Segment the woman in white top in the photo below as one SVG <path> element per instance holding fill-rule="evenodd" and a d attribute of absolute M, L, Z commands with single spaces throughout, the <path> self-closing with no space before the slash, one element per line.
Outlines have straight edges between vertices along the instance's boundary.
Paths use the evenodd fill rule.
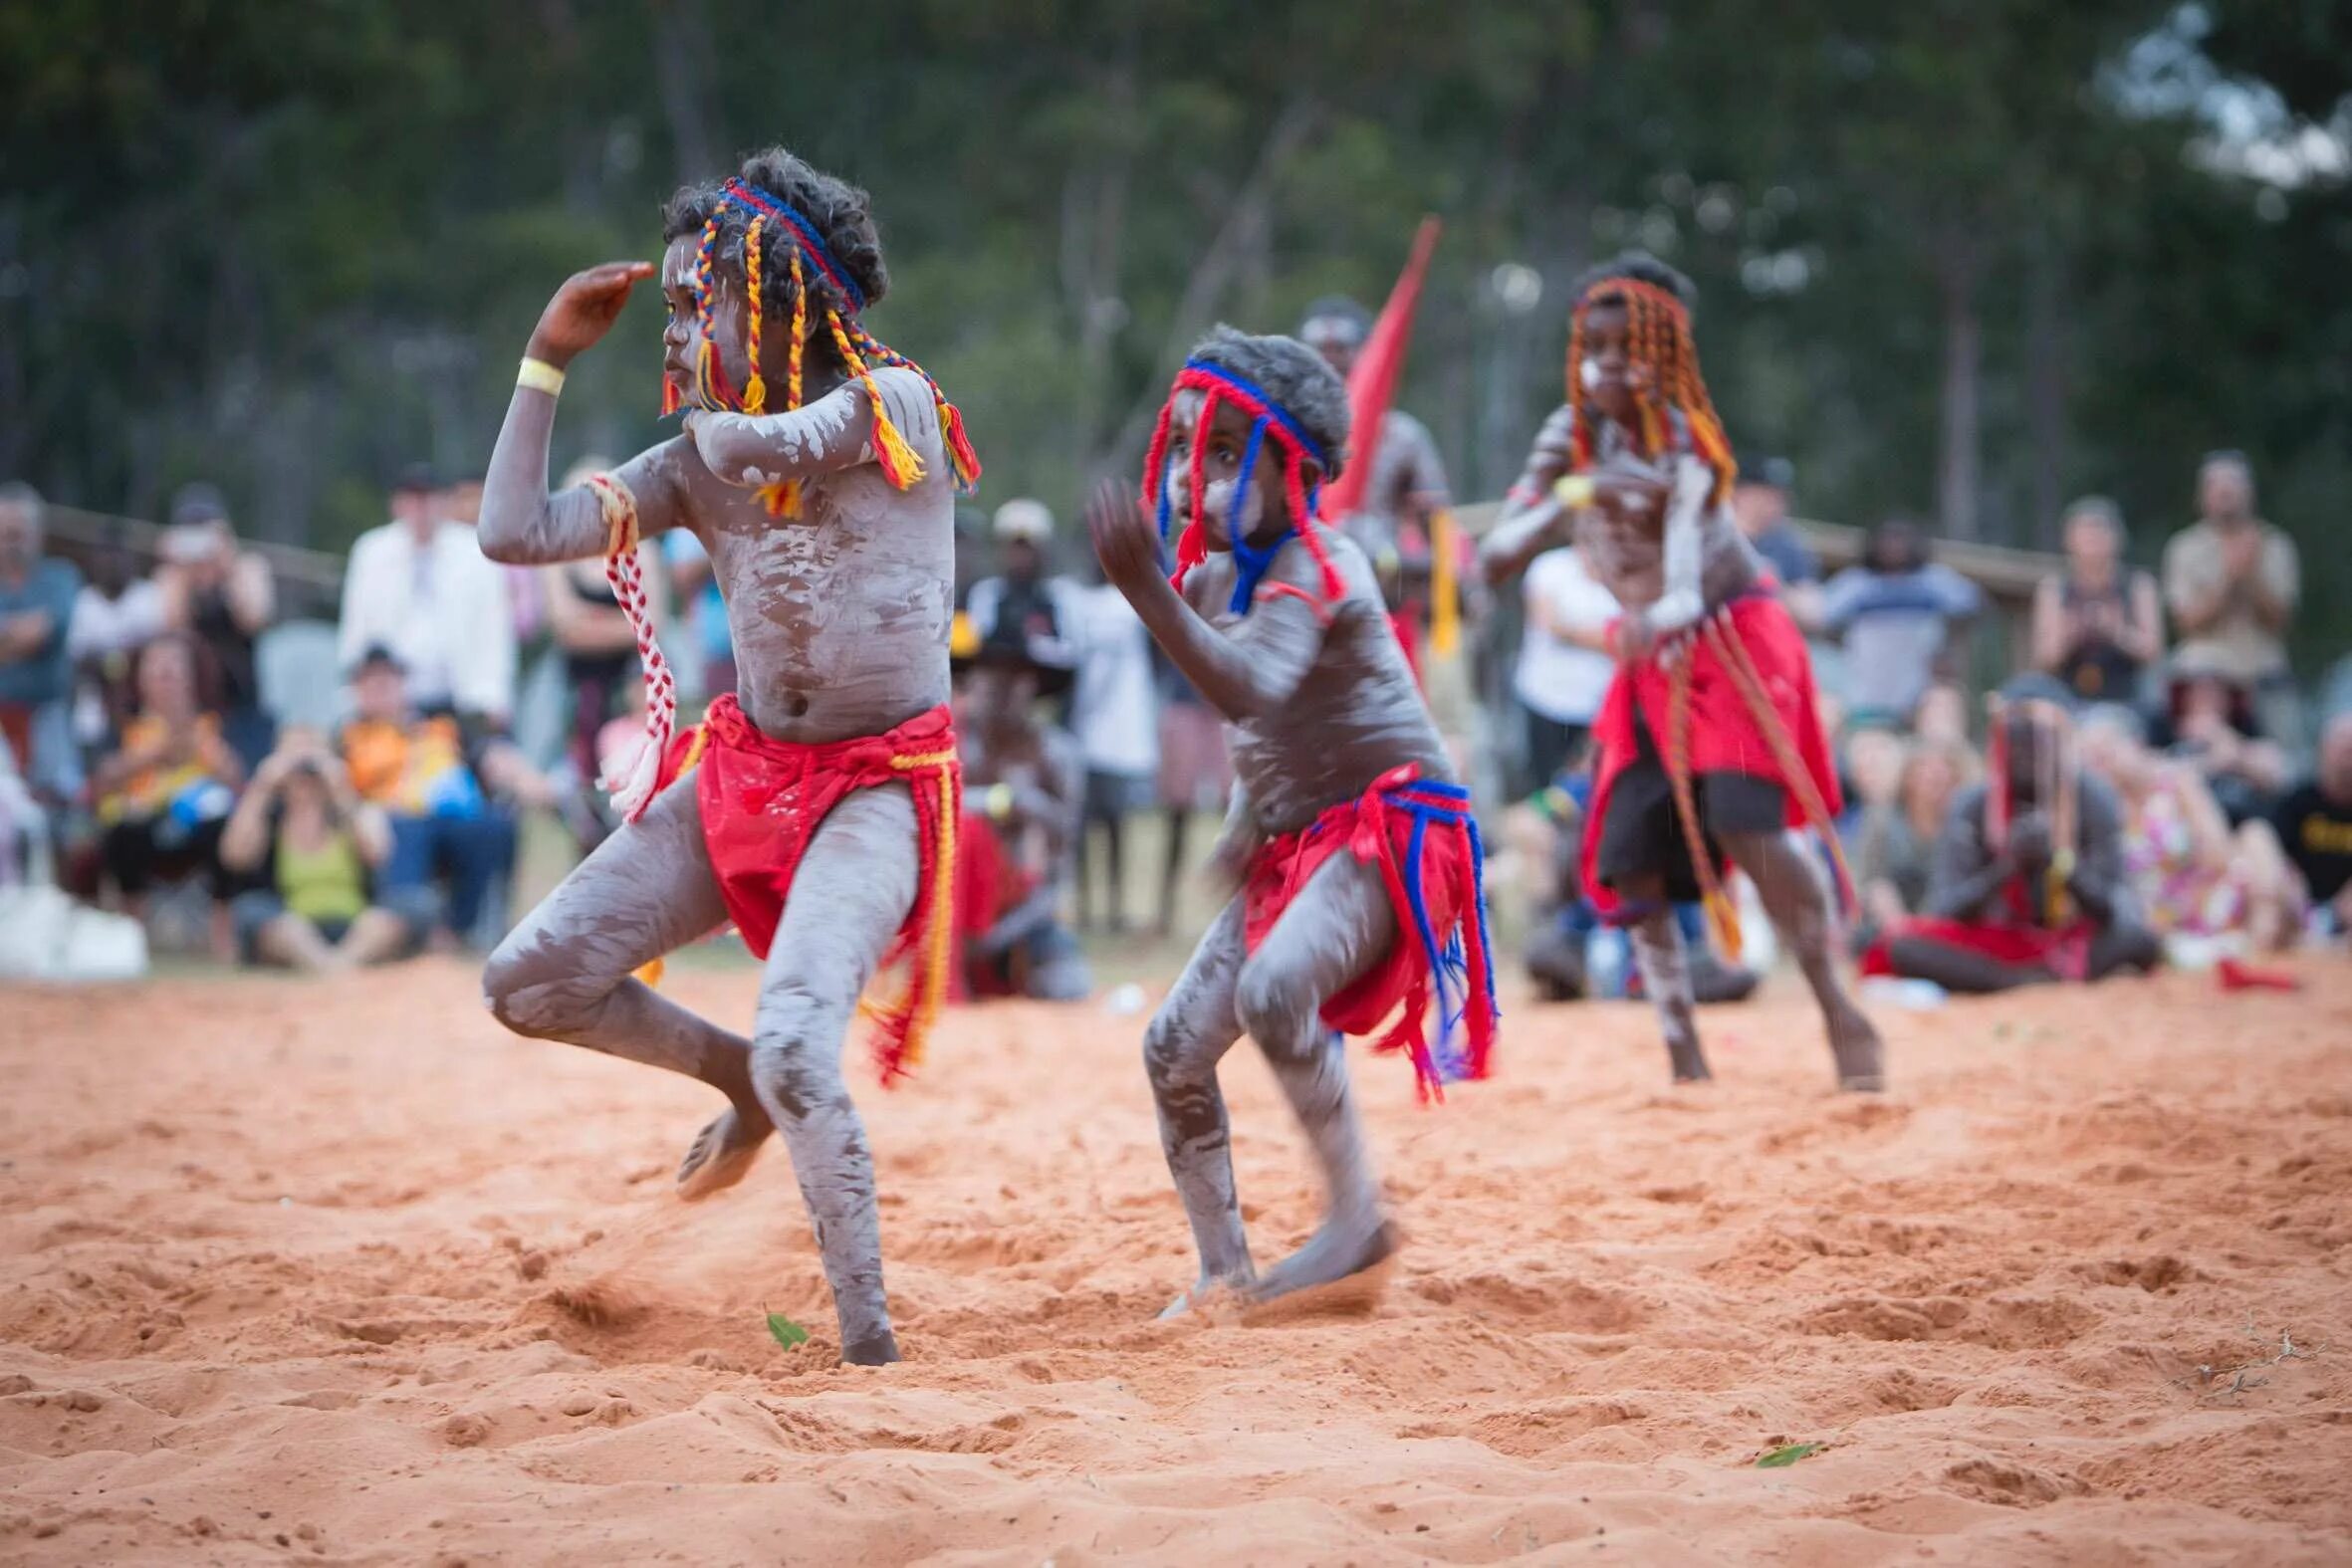
<path fill-rule="evenodd" d="M 1620 611 L 1612 592 L 1588 573 L 1575 548 L 1567 546 L 1536 557 L 1524 575 L 1525 626 L 1513 686 L 1526 720 L 1526 773 L 1519 794 L 1533 792 L 1579 759 L 1615 667 L 1606 644 L 1607 627 Z"/>

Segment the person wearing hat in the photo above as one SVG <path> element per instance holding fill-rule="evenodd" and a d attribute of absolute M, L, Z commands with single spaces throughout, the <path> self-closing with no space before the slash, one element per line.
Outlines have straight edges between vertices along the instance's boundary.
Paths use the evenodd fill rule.
<path fill-rule="evenodd" d="M 974 636 L 955 660 L 959 684 L 957 731 L 964 776 L 964 803 L 955 900 L 966 993 L 975 996 L 1023 996 L 1046 1001 L 1079 1001 L 1091 992 L 1091 975 L 1074 937 L 1061 920 L 1061 905 L 1072 883 L 1082 824 L 1084 766 L 1079 744 L 1067 731 L 1039 719 L 1039 704 L 1068 688 L 1070 671 L 1038 661 L 1027 640 L 1001 625 L 998 637 Z"/>
<path fill-rule="evenodd" d="M 255 664 L 255 642 L 275 616 L 275 584 L 268 561 L 257 553 L 241 549 L 223 493 L 210 483 L 191 482 L 176 492 L 160 546 L 162 563 L 157 574 L 165 628 L 188 635 L 199 649 L 209 687 L 217 694 L 225 737 L 250 771 L 268 757 L 274 742 L 274 724 L 262 709 Z"/>
<path fill-rule="evenodd" d="M 379 644 L 394 653 L 407 672 L 408 697 L 422 710 L 454 712 L 468 721 L 502 727 L 513 712 L 517 660 L 514 624 L 503 570 L 482 554 L 474 530 L 439 516 L 440 487 L 431 471 L 418 465 L 403 471 L 393 485 L 390 522 L 360 536 L 352 549 L 344 587 L 339 632 L 339 660 L 346 669 L 356 668 L 364 651 Z"/>
<path fill-rule="evenodd" d="M 998 573 L 973 582 L 966 601 L 966 611 L 983 641 L 1011 638 L 1021 641 L 1040 665 L 1069 672 L 1076 665 L 1073 638 L 1077 616 L 1072 599 L 1075 585 L 1062 576 L 1047 574 L 1054 528 L 1053 514 L 1041 501 L 1019 497 L 1001 505 L 994 514 L 991 531 L 996 547 Z"/>

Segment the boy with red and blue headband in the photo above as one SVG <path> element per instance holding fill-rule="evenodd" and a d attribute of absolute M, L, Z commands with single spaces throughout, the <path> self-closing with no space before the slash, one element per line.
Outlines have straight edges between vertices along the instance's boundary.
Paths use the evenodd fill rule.
<path fill-rule="evenodd" d="M 1314 522 L 1316 492 L 1344 463 L 1349 420 L 1346 386 L 1312 349 L 1289 337 L 1245 336 L 1221 327 L 1195 348 L 1177 379 L 1150 447 L 1143 498 L 1106 486 L 1089 511 L 1088 524 L 1107 577 L 1127 596 L 1175 666 L 1225 719 L 1237 782 L 1216 859 L 1242 886 L 1213 923 L 1147 1032 L 1144 1051 L 1167 1159 L 1200 1251 L 1199 1281 L 1168 1310 L 1182 1312 L 1205 1290 L 1225 1285 L 1265 1299 L 1340 1279 L 1380 1262 L 1394 1246 L 1349 1089 L 1342 1035 L 1382 1030 L 1379 1048 L 1408 1054 L 1424 1096 L 1439 1095 L 1443 1081 L 1487 1074 L 1496 1023 L 1480 882 L 1481 845 L 1470 805 L 1391 629 L 1372 565 L 1356 546 Z M 1237 1198 L 1217 1063 L 1245 1029 L 1259 1044 L 1311 1142 L 1326 1185 L 1328 1217 L 1302 1248 L 1260 1275 L 1254 1270 Z M 1163 545 L 1173 546 L 1174 574 L 1163 574 Z"/>
<path fill-rule="evenodd" d="M 911 1066 L 949 979 L 960 782 L 949 710 L 954 487 L 978 474 L 957 413 L 919 366 L 882 345 L 860 323 L 888 283 L 865 194 L 777 148 L 749 157 L 732 180 L 681 190 L 665 212 L 664 411 L 689 404 L 685 433 L 575 489 L 548 494 L 547 450 L 567 363 L 603 336 L 649 264 L 611 263 L 569 279 L 542 315 L 490 466 L 479 530 L 484 552 L 505 562 L 538 563 L 604 557 L 616 596 L 634 624 L 648 684 L 648 743 L 605 780 L 626 819 L 496 951 L 484 976 L 487 1003 L 508 1026 L 692 1075 L 722 1091 L 731 1104 L 690 1147 L 677 1177 L 680 1195 L 696 1199 L 740 1181 L 773 1131 L 786 1139 L 834 1296 L 843 1361 L 878 1363 L 898 1358 L 883 1290 L 872 1159 L 838 1059 L 861 990 L 878 969 L 903 957 L 908 977 L 879 1006 L 878 1063 L 885 1083 Z M 708 553 L 723 591 L 741 679 L 694 731 L 674 736 L 675 688 L 653 636 L 637 565 L 637 539 L 667 529 L 689 529 Z M 750 1039 L 688 1013 L 631 976 L 729 920 L 766 967 Z"/>

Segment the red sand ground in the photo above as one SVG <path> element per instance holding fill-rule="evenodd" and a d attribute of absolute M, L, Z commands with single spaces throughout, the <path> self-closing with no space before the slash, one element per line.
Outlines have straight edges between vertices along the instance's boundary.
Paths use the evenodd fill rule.
<path fill-rule="evenodd" d="M 862 1093 L 881 1164 L 885 1232 L 906 1365 L 876 1372 L 833 1367 L 829 1314 L 784 1159 L 698 1210 L 668 1197 L 671 1163 L 712 1103 L 691 1083 L 498 1031 L 457 965 L 422 964 L 336 988 L 261 979 L 188 979 L 101 993 L 7 992 L 0 1007 L 0 1560 L 11 1562 L 2346 1562 L 2352 1540 L 2352 971 L 2335 962 L 2302 997 L 2224 998 L 2194 977 L 1889 1016 L 1899 1089 L 1884 1101 L 1829 1098 L 1817 1033 L 1794 996 L 1710 1017 L 1721 1085 L 1675 1094 L 1638 1008 L 1516 1009 L 1500 1080 L 1418 1112 L 1401 1062 L 1363 1060 L 1359 1079 L 1411 1242 L 1379 1293 L 1284 1321 L 1151 1322 L 1191 1265 L 1136 1063 L 1139 1020 L 1018 1007 L 955 1015 L 911 1089 Z M 1288 1120 L 1245 1046 L 1228 1072 L 1260 1257 L 1302 1237 L 1314 1207 Z M 703 971 L 672 982 L 688 1003 L 747 1018 L 752 976 Z M 818 1330 L 791 1353 L 765 1337 L 763 1304 Z M 1793 1440 L 1829 1445 L 1790 1468 L 1757 1468 L 1761 1451 Z"/>

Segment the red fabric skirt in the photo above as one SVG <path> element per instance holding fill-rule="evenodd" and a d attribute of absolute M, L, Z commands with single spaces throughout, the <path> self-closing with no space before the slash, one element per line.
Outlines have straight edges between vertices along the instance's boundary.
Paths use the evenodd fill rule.
<path fill-rule="evenodd" d="M 1002 916 L 1029 896 L 1036 883 L 1006 851 L 993 820 L 985 812 L 968 810 L 963 813 L 955 875 L 955 929 L 959 956 L 968 942 L 986 934 Z M 960 994 L 974 996 L 1014 995 L 1015 988 L 1002 968 L 984 963 L 959 962 L 956 969 Z"/>
<path fill-rule="evenodd" d="M 1452 944 L 1459 942 L 1468 1045 L 1457 1076 L 1479 1079 L 1488 1076 L 1497 1021 L 1479 872 L 1481 849 L 1464 794 L 1453 786 L 1423 784 L 1409 764 L 1384 775 L 1359 798 L 1329 807 L 1304 828 L 1268 841 L 1252 860 L 1244 889 L 1246 946 L 1254 954 L 1320 865 L 1342 851 L 1381 869 L 1399 926 L 1398 938 L 1372 967 L 1323 1004 L 1322 1021 L 1344 1034 L 1371 1035 L 1403 1008 L 1375 1049 L 1405 1052 L 1413 1060 L 1420 1094 L 1441 1099 L 1443 1076 L 1430 1044 L 1425 1017 L 1434 988 L 1440 1008 L 1440 1042 L 1448 1033 L 1444 977 Z"/>
<path fill-rule="evenodd" d="M 960 773 L 950 712 L 942 705 L 881 735 L 811 746 L 776 740 L 750 724 L 732 693 L 713 702 L 703 723 L 673 741 L 670 775 L 694 772 L 705 842 L 729 916 L 755 955 L 767 958 L 799 866 L 814 835 L 833 807 L 850 792 L 897 783 L 909 785 L 916 805 L 921 870 L 916 895 L 884 968 L 910 961 L 904 998 L 866 1009 L 878 1020 L 877 1065 L 888 1083 L 919 1061 L 925 1032 L 949 986 L 957 838 L 961 817 Z"/>
<path fill-rule="evenodd" d="M 1780 600 L 1763 593 L 1735 599 L 1712 616 L 1744 648 L 1771 713 L 1792 746 L 1793 756 L 1832 821 L 1843 805 L 1830 746 L 1819 722 L 1811 664 L 1802 633 Z M 1712 773 L 1739 774 L 1779 784 L 1786 799 L 1786 826 L 1800 827 L 1812 820 L 1800 789 L 1762 727 L 1713 632 L 1703 627 L 1672 642 L 1676 656 L 1690 661 L 1687 768 L 1694 777 Z M 1582 838 L 1581 871 L 1589 896 L 1603 919 L 1617 915 L 1621 900 L 1597 878 L 1597 857 L 1611 789 L 1618 776 L 1641 755 L 1639 729 L 1646 728 L 1662 762 L 1670 757 L 1671 675 L 1660 652 L 1618 667 L 1594 724 L 1595 784 Z M 1829 832 L 1830 821 L 1812 824 Z"/>

